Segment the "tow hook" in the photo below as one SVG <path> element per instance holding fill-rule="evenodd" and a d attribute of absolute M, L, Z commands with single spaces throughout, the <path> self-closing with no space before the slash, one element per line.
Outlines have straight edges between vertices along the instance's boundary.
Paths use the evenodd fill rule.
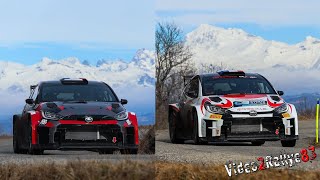
<path fill-rule="evenodd" d="M 275 132 L 276 136 L 277 134 L 278 136 L 279 132 L 280 127 L 278 127 Z"/>

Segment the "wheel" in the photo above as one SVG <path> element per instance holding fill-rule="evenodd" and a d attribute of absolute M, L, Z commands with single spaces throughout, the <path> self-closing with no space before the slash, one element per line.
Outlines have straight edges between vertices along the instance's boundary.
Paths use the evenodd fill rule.
<path fill-rule="evenodd" d="M 176 113 L 171 111 L 169 115 L 169 133 L 171 142 L 176 144 L 180 144 L 184 143 L 184 140 L 182 139 L 177 138 L 177 126 L 176 128 L 177 115 Z"/>
<path fill-rule="evenodd" d="M 252 145 L 256 146 L 260 146 L 264 144 L 266 142 L 262 140 L 255 140 L 251 142 L 252 144 Z"/>
<path fill-rule="evenodd" d="M 19 144 L 18 138 L 16 132 L 15 128 L 16 130 L 16 124 L 14 124 L 13 127 L 13 149 L 14 153 L 18 154 L 22 153 L 22 149 L 20 149 Z"/>
<path fill-rule="evenodd" d="M 32 146 L 32 130 L 31 125 L 29 122 L 28 133 L 28 146 L 27 153 L 33 155 L 42 155 L 44 151 L 45 150 L 39 149 L 34 149 Z"/>
<path fill-rule="evenodd" d="M 296 142 L 295 138 L 294 140 L 281 140 L 281 143 L 283 147 L 294 147 L 296 143 Z"/>
<path fill-rule="evenodd" d="M 99 154 L 113 154 L 113 150 L 107 149 L 100 149 L 102 150 L 98 150 Z"/>
<path fill-rule="evenodd" d="M 45 150 L 39 149 L 32 149 L 30 152 L 30 149 L 28 153 L 34 155 L 43 155 L 44 151 Z"/>
<path fill-rule="evenodd" d="M 198 117 L 196 112 L 194 112 L 193 115 L 193 138 L 194 144 L 199 145 L 199 144 L 204 145 L 209 143 L 203 138 L 201 138 L 199 137 L 198 124 Z"/>
<path fill-rule="evenodd" d="M 138 154 L 138 149 L 122 149 L 124 150 L 120 150 L 121 154 Z"/>

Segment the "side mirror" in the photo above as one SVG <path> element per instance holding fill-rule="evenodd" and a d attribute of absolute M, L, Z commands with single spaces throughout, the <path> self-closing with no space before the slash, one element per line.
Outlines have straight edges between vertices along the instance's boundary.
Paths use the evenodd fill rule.
<path fill-rule="evenodd" d="M 277 91 L 278 95 L 282 96 L 283 94 L 284 96 L 284 92 L 282 91 Z"/>
<path fill-rule="evenodd" d="M 34 104 L 34 100 L 32 99 L 26 99 L 25 102 L 30 105 Z"/>
<path fill-rule="evenodd" d="M 196 98 L 198 95 L 196 91 L 190 91 L 188 92 L 187 93 L 187 94 L 189 97 Z"/>
<path fill-rule="evenodd" d="M 120 102 L 122 104 L 127 104 L 128 102 L 129 101 L 125 99 L 121 99 Z"/>

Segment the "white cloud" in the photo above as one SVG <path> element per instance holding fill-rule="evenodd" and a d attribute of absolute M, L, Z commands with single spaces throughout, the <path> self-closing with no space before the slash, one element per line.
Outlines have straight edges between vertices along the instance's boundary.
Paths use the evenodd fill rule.
<path fill-rule="evenodd" d="M 234 1 L 230 0 L 219 1 L 217 0 L 177 0 L 173 1 L 169 0 L 156 0 L 156 10 L 158 15 L 158 19 L 162 18 L 167 15 L 172 17 L 177 23 L 185 25 L 194 25 L 204 23 L 208 23 L 212 24 L 219 23 L 252 23 L 265 26 L 304 25 L 320 26 L 320 22 L 314 19 L 320 19 L 319 6 L 320 8 L 320 1 L 313 0 L 307 1 L 301 1 L 287 0 L 279 1 L 275 0 L 263 1 L 241 0 Z M 177 14 L 174 12 L 180 12 Z"/>

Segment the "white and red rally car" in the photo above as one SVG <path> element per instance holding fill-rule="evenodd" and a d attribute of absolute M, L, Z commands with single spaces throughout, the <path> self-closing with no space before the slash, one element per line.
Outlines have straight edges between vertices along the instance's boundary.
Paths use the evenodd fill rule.
<path fill-rule="evenodd" d="M 280 140 L 283 147 L 291 147 L 295 146 L 298 135 L 298 119 L 295 105 L 287 103 L 280 97 L 284 93 L 281 91 L 276 91 L 267 79 L 258 74 L 248 73 L 241 71 L 220 71 L 213 74 L 194 75 L 186 85 L 180 98 L 179 103 L 169 105 L 169 126 L 170 138 L 173 143 L 182 143 L 186 140 L 193 139 L 195 144 L 201 144 L 214 141 L 235 141 L 252 142 L 253 145 L 262 145 L 266 141 L 273 141 Z"/>

